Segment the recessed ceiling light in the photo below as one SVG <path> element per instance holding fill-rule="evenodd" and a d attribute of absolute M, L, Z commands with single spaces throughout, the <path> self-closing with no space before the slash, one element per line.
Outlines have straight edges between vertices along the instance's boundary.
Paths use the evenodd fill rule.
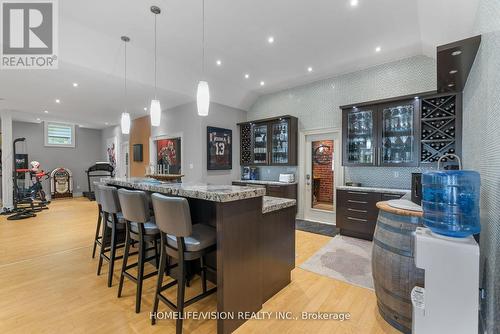
<path fill-rule="evenodd" d="M 417 96 L 415 96 L 414 99 L 417 100 L 420 98 Z"/>
<path fill-rule="evenodd" d="M 39 121 L 42 119 L 38 118 L 35 120 Z"/>
<path fill-rule="evenodd" d="M 264 81 L 260 81 L 260 86 L 264 86 L 265 84 L 265 82 Z"/>
<path fill-rule="evenodd" d="M 448 83 L 448 87 L 452 87 L 456 85 L 454 83 L 450 83 L 449 85 Z"/>
<path fill-rule="evenodd" d="M 378 45 L 375 49 L 375 52 L 380 52 L 381 51 L 381 47 L 379 46 Z"/>
<path fill-rule="evenodd" d="M 217 60 L 216 63 L 217 66 L 221 66 L 222 65 L 222 61 L 221 60 Z"/>
<path fill-rule="evenodd" d="M 74 82 L 76 83 L 73 83 L 73 87 L 78 87 L 78 83 Z"/>
<path fill-rule="evenodd" d="M 273 36 L 269 36 L 267 40 L 269 44 L 273 44 L 274 42 L 274 37 Z"/>
<path fill-rule="evenodd" d="M 61 102 L 60 99 L 55 99 L 55 102 L 59 104 Z"/>
<path fill-rule="evenodd" d="M 357 109 L 357 106 L 353 106 L 353 109 Z"/>
<path fill-rule="evenodd" d="M 449 71 L 449 74 L 455 74 L 459 71 L 457 70 L 453 70 Z"/>
<path fill-rule="evenodd" d="M 144 107 L 144 111 L 147 111 L 147 107 Z"/>
<path fill-rule="evenodd" d="M 452 52 L 451 55 L 453 56 L 457 56 L 461 54 L 463 52 L 459 50 L 456 51 Z"/>
<path fill-rule="evenodd" d="M 312 72 L 313 70 L 313 68 L 312 67 L 308 67 L 307 70 L 308 72 Z"/>
<path fill-rule="evenodd" d="M 106 122 L 103 124 L 107 125 L 110 123 Z"/>
<path fill-rule="evenodd" d="M 244 77 L 246 79 L 250 78 L 249 77 L 249 74 L 245 74 Z"/>
<path fill-rule="evenodd" d="M 358 6 L 359 2 L 359 0 L 350 0 L 350 3 L 351 7 L 355 7 Z"/>
<path fill-rule="evenodd" d="M 48 110 L 44 110 L 44 113 L 47 113 L 45 114 L 49 113 Z"/>

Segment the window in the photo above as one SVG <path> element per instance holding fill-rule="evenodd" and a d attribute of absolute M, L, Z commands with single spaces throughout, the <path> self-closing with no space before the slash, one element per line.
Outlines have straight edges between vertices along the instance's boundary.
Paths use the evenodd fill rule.
<path fill-rule="evenodd" d="M 45 122 L 44 125 L 45 147 L 46 146 L 75 147 L 75 126 L 72 124 L 68 124 L 52 122 Z"/>

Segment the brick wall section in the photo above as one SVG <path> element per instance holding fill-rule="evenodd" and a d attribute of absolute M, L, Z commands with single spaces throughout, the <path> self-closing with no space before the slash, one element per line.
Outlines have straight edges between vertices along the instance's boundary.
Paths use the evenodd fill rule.
<path fill-rule="evenodd" d="M 320 202 L 326 202 L 333 203 L 334 183 L 334 174 L 332 170 L 332 163 L 326 164 L 324 165 L 316 163 L 313 158 L 313 176 L 320 178 L 319 183 L 320 181 L 319 191 L 316 200 Z M 315 149 L 321 145 L 329 146 L 332 153 L 334 148 L 333 141 L 329 140 L 323 141 L 316 141 L 312 143 L 312 151 L 314 155 Z"/>

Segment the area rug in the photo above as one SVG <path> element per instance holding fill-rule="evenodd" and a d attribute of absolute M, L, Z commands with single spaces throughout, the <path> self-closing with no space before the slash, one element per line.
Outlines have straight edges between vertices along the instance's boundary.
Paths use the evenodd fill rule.
<path fill-rule="evenodd" d="M 373 289 L 373 283 L 371 265 L 371 258 L 372 242 L 340 235 L 336 235 L 333 239 L 310 258 L 298 267 L 321 275 L 340 280 L 358 286 L 370 289 Z"/>
<path fill-rule="evenodd" d="M 312 233 L 324 235 L 334 237 L 338 232 L 336 227 L 337 226 L 328 224 L 316 222 L 305 220 L 300 219 L 296 219 L 296 229 L 299 230 Z"/>

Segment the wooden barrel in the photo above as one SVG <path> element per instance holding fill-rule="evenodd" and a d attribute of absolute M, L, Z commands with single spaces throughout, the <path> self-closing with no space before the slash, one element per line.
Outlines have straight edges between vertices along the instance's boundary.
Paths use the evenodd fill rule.
<path fill-rule="evenodd" d="M 388 206 L 386 202 L 380 202 L 376 204 L 380 210 L 374 234 L 372 257 L 372 270 L 375 290 L 379 311 L 382 317 L 391 325 L 404 333 L 411 333 L 412 323 L 412 306 L 410 294 L 414 286 L 424 286 L 424 270 L 415 268 L 414 255 L 414 233 L 417 227 L 421 226 L 421 212 L 394 209 Z"/>

